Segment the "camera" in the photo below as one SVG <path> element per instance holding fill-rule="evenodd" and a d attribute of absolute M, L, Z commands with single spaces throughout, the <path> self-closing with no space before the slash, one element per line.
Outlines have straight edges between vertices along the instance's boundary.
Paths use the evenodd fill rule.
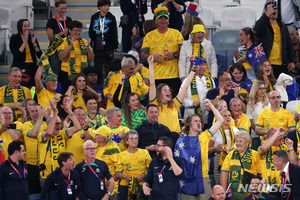
<path fill-rule="evenodd" d="M 44 163 L 40 164 L 37 166 L 39 171 L 42 171 L 46 169 L 46 167 Z"/>
<path fill-rule="evenodd" d="M 105 47 L 106 43 L 104 39 L 105 38 L 101 36 L 97 36 L 96 39 L 96 50 L 104 50 L 104 45 Z"/>
<path fill-rule="evenodd" d="M 7 128 L 10 129 L 11 129 L 15 130 L 16 128 L 16 124 L 12 123 L 9 123 Z"/>

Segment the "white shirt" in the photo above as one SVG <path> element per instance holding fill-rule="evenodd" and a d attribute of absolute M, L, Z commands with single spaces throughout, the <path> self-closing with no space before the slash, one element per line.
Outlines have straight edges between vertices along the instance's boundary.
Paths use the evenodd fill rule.
<path fill-rule="evenodd" d="M 220 144 L 223 144 L 223 138 L 221 133 L 219 129 L 213 136 L 212 139 L 214 142 L 214 146 L 216 146 Z M 227 130 L 229 129 L 225 130 L 226 138 L 227 136 L 227 141 L 229 149 L 230 151 L 232 147 L 231 144 L 231 138 L 230 140 L 229 130 Z M 233 131 L 234 135 L 235 136 L 239 130 L 235 127 L 231 127 Z"/>
<path fill-rule="evenodd" d="M 289 161 L 285 166 L 283 170 L 283 173 L 284 171 L 287 178 L 287 182 L 290 182 L 289 175 L 287 172 L 289 168 Z"/>
<path fill-rule="evenodd" d="M 206 110 L 204 104 L 203 106 L 203 102 L 206 98 L 206 95 L 208 91 L 205 75 L 204 77 L 203 75 L 201 79 L 199 76 L 196 76 L 196 83 L 198 95 L 202 112 L 202 118 L 205 125 L 207 122 L 208 113 Z M 189 86 L 184 100 L 183 101 L 183 105 L 185 108 L 184 119 L 188 117 L 189 115 L 194 114 L 195 114 L 194 110 L 192 97 L 191 90 L 190 86 Z M 215 88 L 215 84 L 213 80 L 212 79 L 213 87 L 214 88 Z M 182 84 L 182 85 L 185 83 L 186 79 L 185 79 Z"/>
<path fill-rule="evenodd" d="M 253 111 L 249 104 L 248 103 L 246 113 L 249 119 L 249 120 L 253 120 L 253 123 L 256 124 L 258 117 L 258 116 L 263 109 L 270 107 L 270 103 L 269 102 L 267 106 L 263 106 L 262 100 L 261 102 L 256 103 L 254 110 Z M 253 129 L 251 129 L 251 138 L 254 138 L 259 137 L 261 136 L 257 135 Z"/>

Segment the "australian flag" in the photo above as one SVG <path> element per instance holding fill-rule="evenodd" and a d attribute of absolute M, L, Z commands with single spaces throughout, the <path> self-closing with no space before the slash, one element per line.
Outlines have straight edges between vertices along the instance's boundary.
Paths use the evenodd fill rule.
<path fill-rule="evenodd" d="M 258 45 L 246 54 L 246 58 L 248 62 L 253 68 L 255 71 L 256 73 L 257 71 L 258 63 L 262 60 L 268 59 L 267 58 L 265 54 L 265 52 L 263 48 L 262 43 L 261 43 Z"/>
<path fill-rule="evenodd" d="M 233 191 L 231 187 L 231 183 L 230 183 L 226 191 L 226 197 L 233 197 Z"/>

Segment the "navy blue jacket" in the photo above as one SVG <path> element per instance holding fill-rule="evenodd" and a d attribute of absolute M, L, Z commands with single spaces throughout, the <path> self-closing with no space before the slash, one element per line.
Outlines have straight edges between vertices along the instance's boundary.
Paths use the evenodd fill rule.
<path fill-rule="evenodd" d="M 170 163 L 168 160 L 164 160 L 156 158 L 150 162 L 148 169 L 147 175 L 145 179 L 145 183 L 146 181 L 152 189 L 149 199 L 150 200 L 177 200 L 178 197 L 179 179 L 183 177 L 184 173 L 182 170 L 182 172 L 180 175 L 176 176 L 174 173 Z M 184 163 L 182 159 L 177 157 L 173 157 L 178 166 L 183 170 L 183 168 L 184 170 Z M 159 183 L 158 177 L 158 173 L 159 173 L 162 172 L 163 179 L 163 183 Z M 165 165 L 165 167 L 163 171 L 162 170 Z"/>
<path fill-rule="evenodd" d="M 7 159 L 9 160 L 7 160 L 0 165 L 0 199 L 3 200 L 29 200 L 29 195 L 28 180 L 28 176 L 26 168 L 26 164 L 22 161 L 19 161 L 19 165 L 15 164 L 17 163 L 12 162 L 10 158 Z M 20 175 L 12 168 L 11 164 L 17 169 Z M 25 178 L 24 175 L 24 168 L 25 170 Z"/>
<path fill-rule="evenodd" d="M 62 173 L 61 168 L 58 168 L 50 174 L 48 176 L 45 181 L 44 185 L 40 194 L 40 200 L 42 200 L 46 199 L 47 194 L 49 194 L 49 200 L 75 200 L 77 196 L 80 200 L 84 200 L 86 199 L 81 188 L 80 177 L 77 171 L 72 169 L 70 177 L 70 186 L 72 191 L 72 195 L 69 195 L 67 189 L 68 185 L 64 180 L 68 181 L 68 177 L 65 177 Z"/>
<path fill-rule="evenodd" d="M 104 190 L 101 190 L 100 180 L 98 178 L 99 177 L 105 186 L 105 177 L 108 181 L 112 176 L 106 163 L 103 161 L 96 159 L 95 158 L 95 162 L 90 164 L 91 168 L 95 171 L 95 173 L 99 176 L 97 177 L 95 175 L 87 165 L 84 160 L 76 165 L 75 170 L 80 174 L 80 178 L 83 191 L 87 199 L 94 200 L 102 199 L 105 194 L 106 194 L 107 189 L 104 185 Z"/>

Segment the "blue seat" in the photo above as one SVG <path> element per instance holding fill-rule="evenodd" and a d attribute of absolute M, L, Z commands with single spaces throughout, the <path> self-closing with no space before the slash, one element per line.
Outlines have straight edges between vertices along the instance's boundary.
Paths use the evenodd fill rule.
<path fill-rule="evenodd" d="M 37 194 L 31 194 L 29 197 L 30 200 L 39 200 L 40 198 L 39 199 L 40 195 L 39 193 Z"/>
<path fill-rule="evenodd" d="M 226 54 L 224 54 L 216 53 L 217 62 L 218 66 L 218 72 L 223 72 L 227 71 L 227 58 Z"/>

